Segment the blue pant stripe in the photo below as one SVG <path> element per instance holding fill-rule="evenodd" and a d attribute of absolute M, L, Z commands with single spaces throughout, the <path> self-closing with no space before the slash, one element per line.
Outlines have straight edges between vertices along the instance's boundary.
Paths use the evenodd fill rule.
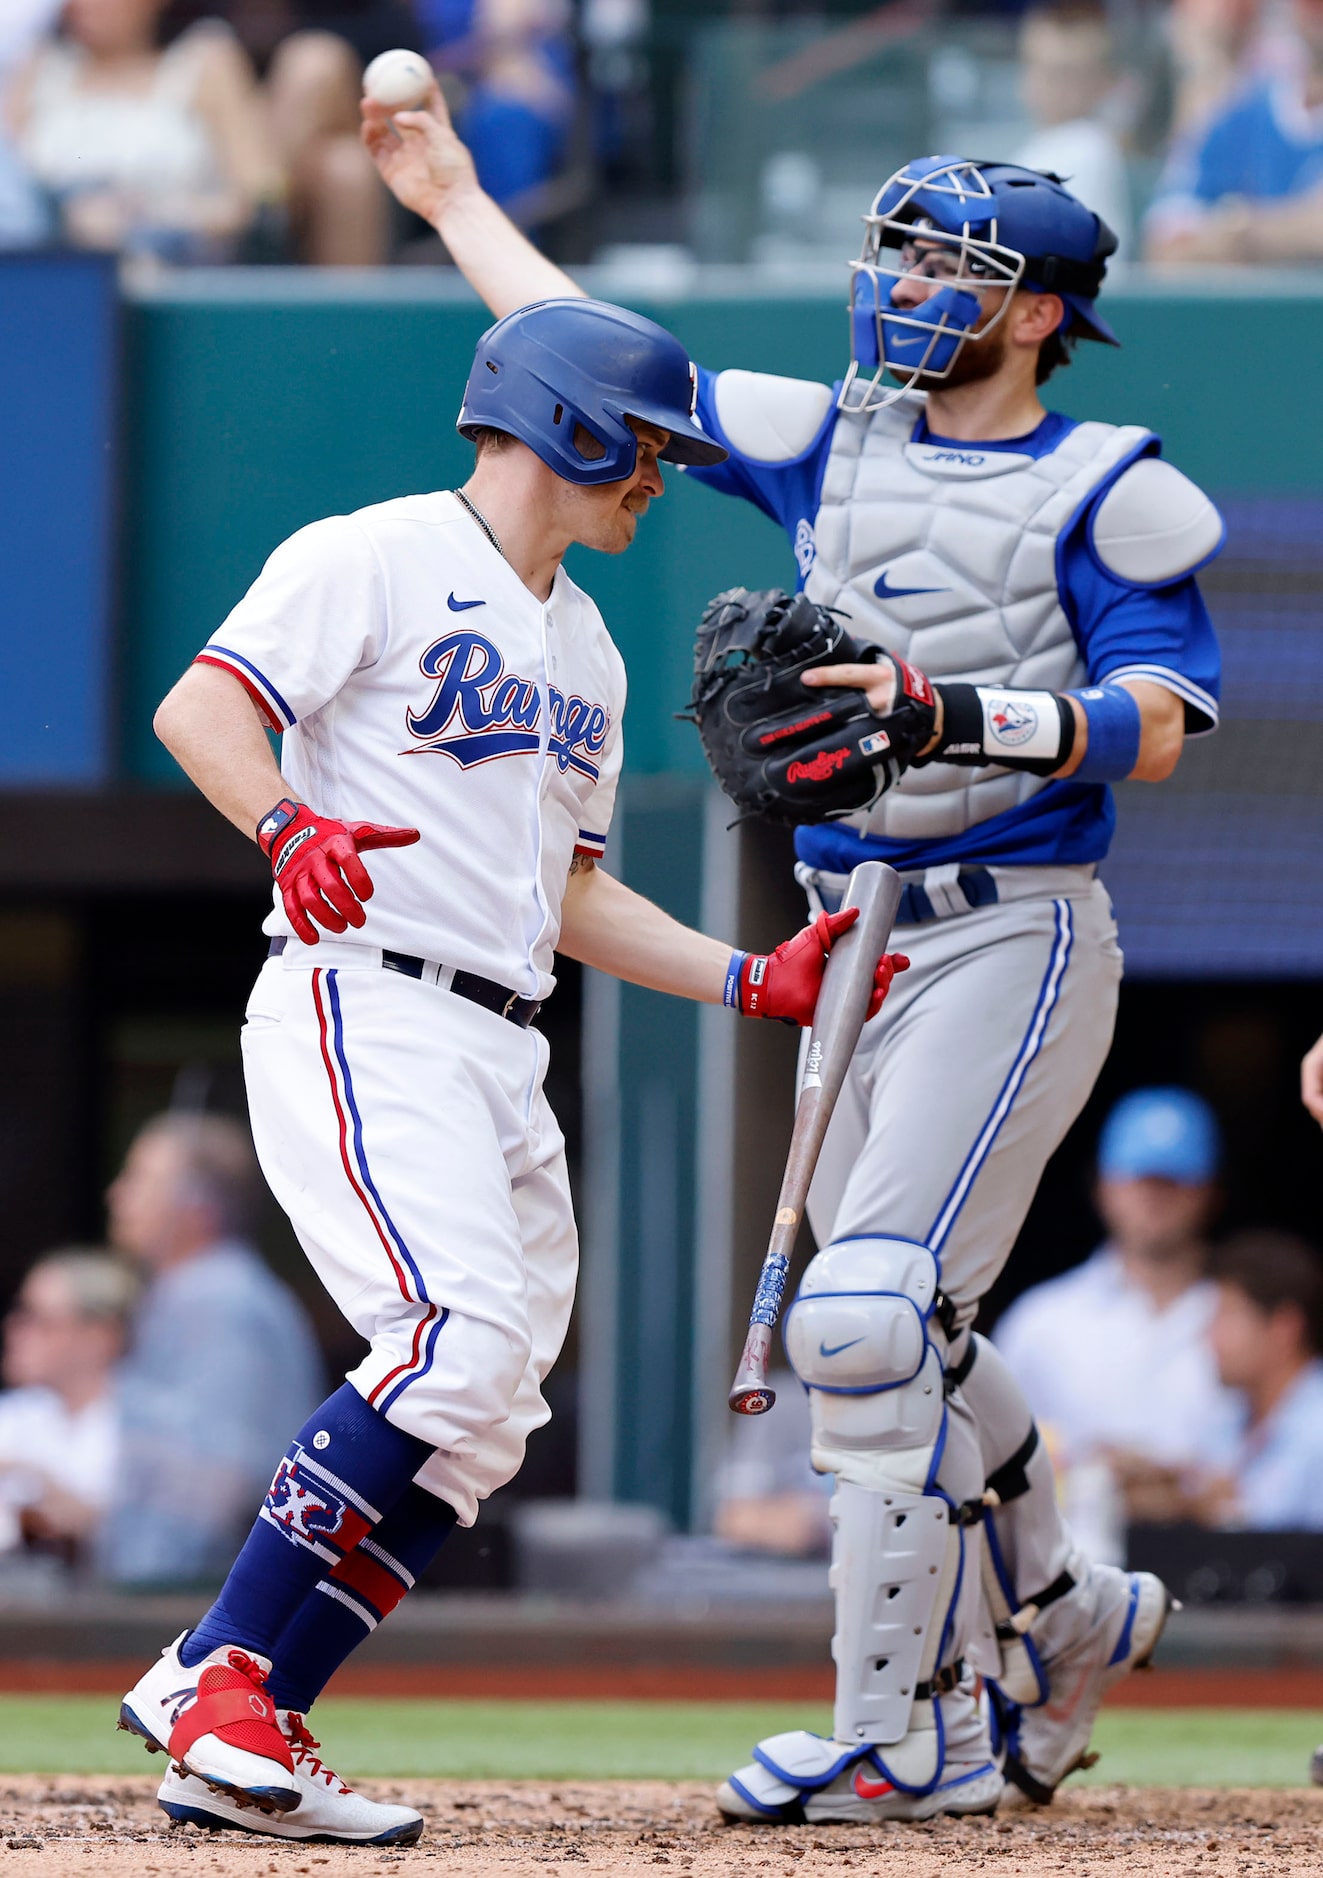
<path fill-rule="evenodd" d="M 1058 996 L 1073 945 L 1073 923 L 1069 900 L 1056 900 L 1056 936 L 1031 1020 L 1019 1050 L 993 1106 L 932 1226 L 927 1242 L 935 1255 L 939 1255 L 965 1204 L 975 1182 L 1018 1095 L 1029 1068 L 1039 1052 Z"/>

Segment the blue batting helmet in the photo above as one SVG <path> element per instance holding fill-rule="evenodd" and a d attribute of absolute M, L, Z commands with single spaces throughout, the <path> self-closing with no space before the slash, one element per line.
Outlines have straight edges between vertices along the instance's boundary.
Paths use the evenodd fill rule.
<path fill-rule="evenodd" d="M 480 338 L 457 422 L 459 432 L 469 438 L 485 427 L 509 433 L 524 443 L 561 477 L 577 484 L 594 485 L 625 479 L 634 471 L 638 441 L 624 419 L 634 417 L 670 433 L 661 457 L 680 464 L 716 464 L 728 455 L 695 422 L 696 374 L 681 344 L 661 326 L 627 309 L 578 297 L 537 302 L 501 319 Z M 599 442 L 603 455 L 586 457 L 574 443 L 578 425 Z"/>
<path fill-rule="evenodd" d="M 1016 288 L 1059 294 L 1067 310 L 1061 331 L 1118 345 L 1119 341 L 1094 304 L 1117 240 L 1107 225 L 1052 175 L 1004 163 L 981 163 L 940 155 L 906 164 L 882 186 L 867 217 L 863 255 L 854 263 L 851 300 L 852 367 L 841 397 L 845 409 L 868 410 L 898 397 L 921 377 L 930 382 L 946 375 L 967 339 L 992 331 Z M 894 284 L 917 264 L 909 244 L 922 244 L 920 257 L 936 267 L 940 288 L 916 307 L 894 305 Z M 974 335 L 989 288 L 1008 289 L 1001 310 Z M 893 391 L 880 388 L 884 370 L 899 382 Z M 850 392 L 864 375 L 871 375 L 853 401 Z"/>

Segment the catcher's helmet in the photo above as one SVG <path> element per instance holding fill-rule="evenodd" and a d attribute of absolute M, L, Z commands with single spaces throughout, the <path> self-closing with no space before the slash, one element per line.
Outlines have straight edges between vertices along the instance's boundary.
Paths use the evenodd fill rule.
<path fill-rule="evenodd" d="M 670 432 L 663 459 L 684 464 L 716 464 L 729 453 L 705 434 L 694 419 L 697 378 L 682 345 L 661 326 L 624 308 L 586 299 L 568 298 L 534 303 L 498 321 L 479 341 L 456 425 L 470 439 L 478 429 L 491 428 L 511 434 L 527 445 L 561 477 L 578 484 L 600 484 L 627 478 L 635 468 L 637 439 L 624 420 L 629 415 Z M 605 454 L 589 459 L 575 447 L 575 429 L 580 425 L 600 443 Z"/>
<path fill-rule="evenodd" d="M 922 377 L 928 381 L 946 376 L 965 341 L 991 331 L 1010 303 L 1010 290 L 996 316 L 973 336 L 988 288 L 1058 293 L 1067 309 L 1062 331 L 1116 345 L 1120 342 L 1094 305 L 1117 237 L 1053 175 L 1003 163 L 982 163 L 940 155 L 906 164 L 884 183 L 867 216 L 863 254 L 852 266 L 851 322 L 852 365 L 840 399 L 845 409 L 867 410 L 892 401 Z M 914 266 L 909 243 L 945 258 L 944 285 L 916 307 L 895 306 L 894 284 Z M 882 389 L 881 377 L 888 369 L 898 382 L 894 389 Z"/>

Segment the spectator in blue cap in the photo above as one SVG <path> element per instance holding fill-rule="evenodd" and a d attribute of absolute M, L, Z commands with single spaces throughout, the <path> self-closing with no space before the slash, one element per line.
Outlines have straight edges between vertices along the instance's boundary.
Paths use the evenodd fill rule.
<path fill-rule="evenodd" d="M 1125 1518 L 1146 1513 L 1145 1494 L 1168 1488 L 1173 1471 L 1204 1466 L 1218 1454 L 1234 1410 L 1229 1394 L 1221 1387 L 1207 1337 L 1218 1296 L 1208 1277 L 1207 1231 L 1218 1206 L 1219 1132 L 1214 1115 L 1202 1098 L 1183 1088 L 1149 1088 L 1131 1092 L 1112 1109 L 1100 1137 L 1095 1202 L 1108 1234 L 1103 1244 L 1085 1263 L 1025 1293 L 1002 1318 L 994 1339 L 1019 1377 L 1061 1469 L 1067 1513 L 1080 1538 L 1098 1556 L 1119 1558 Z"/>

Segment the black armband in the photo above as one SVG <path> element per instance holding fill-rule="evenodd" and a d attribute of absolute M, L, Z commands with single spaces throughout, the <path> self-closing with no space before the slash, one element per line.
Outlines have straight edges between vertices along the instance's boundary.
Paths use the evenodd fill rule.
<path fill-rule="evenodd" d="M 1068 698 L 1049 691 L 996 688 L 963 683 L 935 683 L 933 688 L 943 705 L 943 723 L 940 742 L 922 762 L 943 761 L 959 766 L 978 767 L 992 764 L 1041 776 L 1051 776 L 1069 760 L 1075 739 L 1075 717 Z"/>

